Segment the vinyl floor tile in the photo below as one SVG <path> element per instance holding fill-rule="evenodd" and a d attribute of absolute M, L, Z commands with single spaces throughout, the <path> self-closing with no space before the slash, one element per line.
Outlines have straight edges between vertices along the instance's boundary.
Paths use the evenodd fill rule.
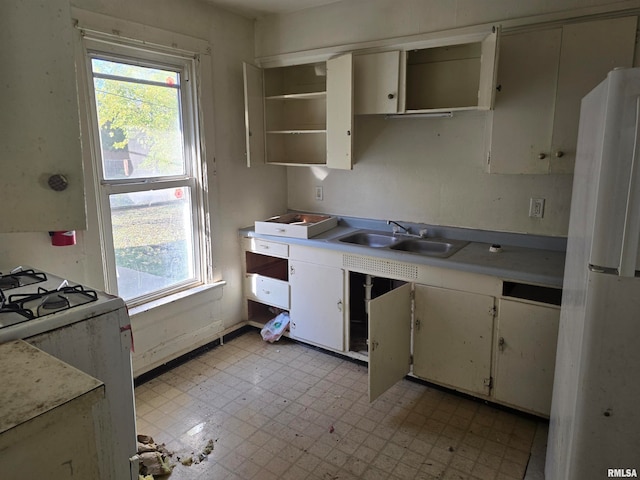
<path fill-rule="evenodd" d="M 271 480 L 427 479 L 482 480 L 521 479 L 525 476 L 536 431 L 546 428 L 547 422 L 496 408 L 445 391 L 406 380 L 401 381 L 373 403 L 367 399 L 367 368 L 343 358 L 336 357 L 284 338 L 274 344 L 264 343 L 258 332 L 250 331 L 146 382 L 135 389 L 138 433 L 152 436 L 157 443 L 164 443 L 172 455 L 171 462 L 176 464 L 169 480 L 206 479 Z M 214 444 L 214 450 L 206 456 L 201 453 L 210 439 Z M 187 466 L 181 462 L 190 458 L 194 462 Z"/>

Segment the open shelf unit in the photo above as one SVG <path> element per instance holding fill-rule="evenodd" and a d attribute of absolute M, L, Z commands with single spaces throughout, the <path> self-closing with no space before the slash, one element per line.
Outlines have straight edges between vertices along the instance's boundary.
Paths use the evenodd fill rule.
<path fill-rule="evenodd" d="M 327 107 L 326 102 L 326 63 L 317 63 L 264 69 L 266 152 L 267 162 L 287 165 L 300 164 L 326 164 Z"/>

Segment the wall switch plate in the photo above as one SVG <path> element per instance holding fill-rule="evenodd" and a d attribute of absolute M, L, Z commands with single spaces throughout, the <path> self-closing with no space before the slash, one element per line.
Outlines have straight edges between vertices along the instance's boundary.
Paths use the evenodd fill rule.
<path fill-rule="evenodd" d="M 529 217 L 538 218 L 543 218 L 544 214 L 545 198 L 530 198 Z"/>
<path fill-rule="evenodd" d="M 322 201 L 323 199 L 323 187 L 321 186 L 316 186 L 315 189 L 315 200 L 318 201 Z"/>

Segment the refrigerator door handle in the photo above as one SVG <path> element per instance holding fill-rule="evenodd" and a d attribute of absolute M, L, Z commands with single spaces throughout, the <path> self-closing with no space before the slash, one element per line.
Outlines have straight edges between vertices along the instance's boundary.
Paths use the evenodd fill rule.
<path fill-rule="evenodd" d="M 638 257 L 638 251 L 640 243 L 640 160 L 640 97 L 636 97 L 636 106 L 635 133 L 633 155 L 631 166 L 629 188 L 627 195 L 624 230 L 623 231 L 619 272 L 619 276 L 630 277 L 635 276 Z"/>

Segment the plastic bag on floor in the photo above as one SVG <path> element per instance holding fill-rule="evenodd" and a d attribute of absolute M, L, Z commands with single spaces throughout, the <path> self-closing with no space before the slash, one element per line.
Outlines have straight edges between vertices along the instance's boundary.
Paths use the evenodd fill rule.
<path fill-rule="evenodd" d="M 261 335 L 264 340 L 272 343 L 280 339 L 280 338 L 289 324 L 289 314 L 286 312 L 282 312 L 274 318 L 268 321 L 262 329 L 261 331 Z"/>

